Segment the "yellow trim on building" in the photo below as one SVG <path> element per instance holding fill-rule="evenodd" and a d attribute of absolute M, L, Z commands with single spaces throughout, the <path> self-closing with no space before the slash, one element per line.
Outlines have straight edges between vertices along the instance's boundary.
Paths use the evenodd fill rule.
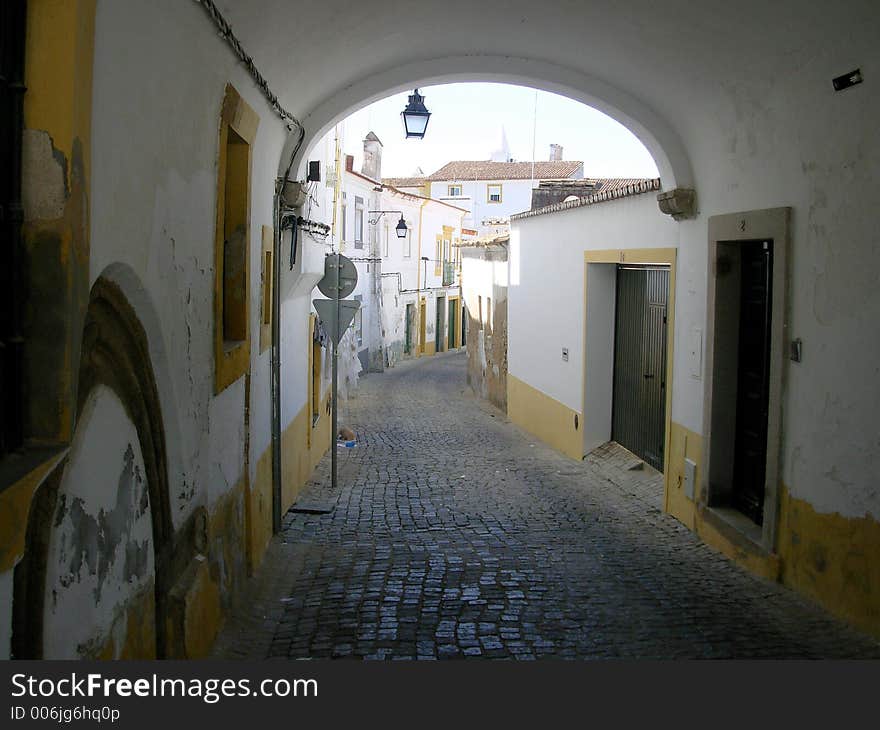
<path fill-rule="evenodd" d="M 96 0 L 43 0 L 27 4 L 26 67 L 26 93 L 24 97 L 25 128 L 43 130 L 50 135 L 54 148 L 62 153 L 67 161 L 67 182 L 69 187 L 75 140 L 82 146 L 82 164 L 87 190 L 90 178 L 92 89 Z"/>
<path fill-rule="evenodd" d="M 66 447 L 48 458 L 16 482 L 0 492 L 0 574 L 11 569 L 24 557 L 26 538 L 31 503 L 34 495 L 39 487 L 68 454 Z"/>
<path fill-rule="evenodd" d="M 579 460 L 583 459 L 583 436 L 580 428 L 575 428 L 575 415 L 580 424 L 582 421 L 582 414 L 573 410 L 509 373 L 507 377 L 507 412 L 511 421 L 547 444 L 573 459 Z"/>
<path fill-rule="evenodd" d="M 668 450 L 665 455 L 665 465 L 664 510 L 676 518 L 691 530 L 696 530 L 696 502 L 699 498 L 696 487 L 699 483 L 703 442 L 702 435 L 694 432 L 675 422 L 671 422 L 670 435 L 667 441 Z M 690 499 L 685 493 L 685 480 L 684 467 L 686 458 L 695 462 L 697 472 L 694 499 Z"/>
<path fill-rule="evenodd" d="M 248 368 L 250 357 L 250 324 L 249 320 L 250 280 L 249 274 L 250 256 L 250 188 L 253 146 L 260 118 L 231 84 L 227 84 L 221 110 L 217 177 L 215 240 L 214 253 L 215 270 L 214 287 L 214 346 L 215 366 L 214 393 L 219 393 L 244 374 Z M 242 303 L 244 336 L 231 344 L 224 340 L 224 294 L 226 223 L 226 201 L 234 198 L 242 201 L 245 209 L 241 212 L 245 233 L 243 265 L 244 290 Z M 244 141 L 246 148 L 246 160 L 243 164 L 247 171 L 246 175 L 227 180 L 228 144 L 230 130 Z"/>

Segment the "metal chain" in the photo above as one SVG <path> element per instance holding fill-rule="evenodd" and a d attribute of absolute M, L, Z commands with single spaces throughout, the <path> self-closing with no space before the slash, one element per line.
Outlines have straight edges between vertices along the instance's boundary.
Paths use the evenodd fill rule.
<path fill-rule="evenodd" d="M 271 106 L 281 119 L 286 122 L 289 128 L 294 124 L 299 130 L 304 131 L 302 123 L 294 116 L 282 107 L 277 97 L 270 89 L 267 82 L 257 68 L 251 56 L 246 53 L 241 43 L 234 33 L 230 24 L 222 15 L 213 0 L 194 0 L 203 7 L 210 16 L 219 30 L 220 34 L 227 42 L 244 65 Z"/>

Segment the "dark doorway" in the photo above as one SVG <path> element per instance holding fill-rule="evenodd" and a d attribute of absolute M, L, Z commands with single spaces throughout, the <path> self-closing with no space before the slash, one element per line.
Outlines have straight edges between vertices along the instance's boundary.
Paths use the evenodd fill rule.
<path fill-rule="evenodd" d="M 406 305 L 405 324 L 405 333 L 404 354 L 412 354 L 412 336 L 414 313 L 414 304 L 411 303 Z"/>
<path fill-rule="evenodd" d="M 615 327 L 612 439 L 643 459 L 661 472 L 664 466 L 667 339 L 667 309 L 669 282 L 669 267 L 649 267 L 619 266 L 617 272 Z"/>
<path fill-rule="evenodd" d="M 22 222 L 21 175 L 26 21 L 27 3 L 22 0 L 3 2 L 0 11 L 0 247 L 2 251 L 2 264 L 0 268 L 0 295 L 4 299 L 0 309 L 0 414 L 0 457 L 22 447 L 24 441 L 23 362 L 23 318 L 22 303 L 25 299 L 24 282 L 24 248 L 22 240 Z"/>
<path fill-rule="evenodd" d="M 455 349 L 458 345 L 456 338 L 456 332 L 458 301 L 457 299 L 450 299 L 448 307 L 448 349 Z"/>
<path fill-rule="evenodd" d="M 470 316 L 466 305 L 464 304 L 462 305 L 461 328 L 461 347 L 466 348 L 467 346 L 467 337 L 468 317 Z"/>
<path fill-rule="evenodd" d="M 435 350 L 437 353 L 444 351 L 445 335 L 445 319 L 446 297 L 438 297 L 436 301 L 435 345 Z"/>
<path fill-rule="evenodd" d="M 765 490 L 769 401 L 770 341 L 772 288 L 772 242 L 760 241 L 740 244 L 740 309 L 738 343 L 736 412 L 732 505 L 759 525 L 763 523 L 764 494 Z"/>

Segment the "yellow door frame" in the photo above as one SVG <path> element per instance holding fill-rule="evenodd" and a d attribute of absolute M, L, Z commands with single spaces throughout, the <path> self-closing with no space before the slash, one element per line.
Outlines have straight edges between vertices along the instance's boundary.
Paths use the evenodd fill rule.
<path fill-rule="evenodd" d="M 447 296 L 447 349 L 458 349 L 461 345 L 461 298 L 459 294 Z M 455 322 L 455 335 L 453 343 L 448 341 L 448 311 L 449 305 L 453 302 L 458 302 L 454 312 Z"/>
<path fill-rule="evenodd" d="M 588 270 L 591 265 L 611 265 L 628 264 L 669 266 L 669 287 L 667 309 L 667 329 L 666 396 L 664 420 L 664 511 L 668 511 L 670 463 L 671 415 L 672 411 L 674 336 L 677 248 L 639 248 L 628 249 L 589 250 L 584 252 L 584 275 L 583 324 L 585 332 L 588 320 L 587 301 L 587 292 Z M 586 417 L 587 371 L 587 339 L 584 335 L 583 354 L 582 393 L 582 407 Z"/>

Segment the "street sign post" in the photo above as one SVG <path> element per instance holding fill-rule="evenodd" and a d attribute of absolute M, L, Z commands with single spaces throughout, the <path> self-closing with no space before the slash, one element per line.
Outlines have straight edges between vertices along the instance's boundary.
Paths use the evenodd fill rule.
<path fill-rule="evenodd" d="M 331 421 L 333 443 L 331 455 L 331 483 L 334 490 L 337 486 L 338 394 L 338 344 L 343 334 L 347 330 L 360 306 L 360 302 L 343 299 L 354 291 L 358 280 L 357 270 L 353 262 L 343 255 L 334 253 L 326 256 L 324 277 L 318 282 L 317 287 L 329 299 L 312 301 L 324 326 L 329 333 L 333 344 L 332 350 Z"/>

